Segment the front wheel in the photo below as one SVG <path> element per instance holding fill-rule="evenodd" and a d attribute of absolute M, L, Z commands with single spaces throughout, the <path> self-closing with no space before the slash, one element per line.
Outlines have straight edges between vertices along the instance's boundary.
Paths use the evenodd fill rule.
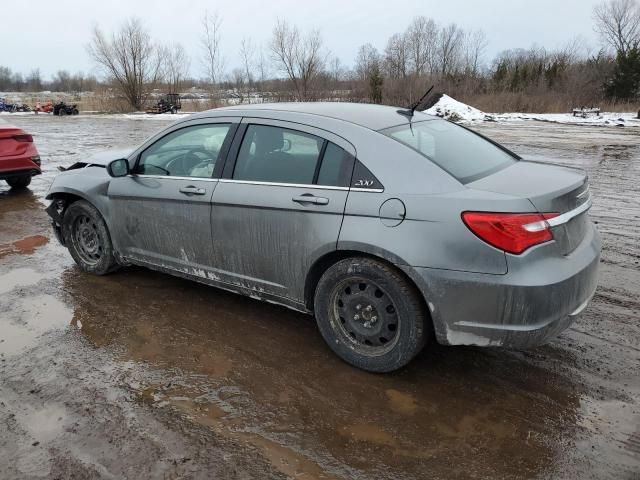
<path fill-rule="evenodd" d="M 317 286 L 314 301 L 315 317 L 322 336 L 333 351 L 345 361 L 356 367 L 373 372 L 390 372 L 403 367 L 421 351 L 428 337 L 427 315 L 419 292 L 402 274 L 392 267 L 379 261 L 357 256 L 337 262 L 324 273 Z"/>
<path fill-rule="evenodd" d="M 12 189 L 23 189 L 27 187 L 31 182 L 31 175 L 21 175 L 23 176 L 18 176 L 7 178 L 6 181 Z"/>
<path fill-rule="evenodd" d="M 83 271 L 97 275 L 104 275 L 118 268 L 110 236 L 105 222 L 98 210 L 88 202 L 80 200 L 71 204 L 65 212 L 62 224 L 62 233 L 65 242 L 74 260 Z"/>

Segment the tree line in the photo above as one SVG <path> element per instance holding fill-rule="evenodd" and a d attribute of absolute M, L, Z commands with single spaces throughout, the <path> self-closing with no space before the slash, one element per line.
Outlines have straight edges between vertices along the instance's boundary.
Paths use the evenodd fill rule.
<path fill-rule="evenodd" d="M 601 47 L 597 52 L 585 53 L 582 40 L 577 39 L 560 48 L 550 50 L 540 47 L 505 50 L 489 61 L 486 54 L 489 37 L 481 30 L 466 30 L 453 23 L 444 25 L 431 18 L 420 16 L 413 18 L 405 30 L 392 35 L 381 50 L 369 43 L 360 46 L 352 65 L 346 66 L 326 48 L 319 30 L 303 31 L 285 20 L 278 20 L 267 43 L 257 44 L 249 37 L 242 38 L 230 70 L 222 54 L 223 36 L 223 19 L 219 13 L 205 12 L 202 19 L 199 52 L 191 52 L 200 65 L 201 78 L 191 78 L 191 57 L 181 44 L 163 45 L 153 39 L 140 20 L 132 17 L 120 29 L 108 34 L 96 27 L 86 50 L 103 74 L 99 80 L 94 77 L 60 71 L 48 82 L 43 81 L 37 69 L 24 77 L 0 66 L 0 90 L 23 90 L 38 91 L 39 87 L 63 91 L 95 90 L 99 86 L 113 88 L 134 110 L 143 108 L 153 87 L 177 93 L 195 85 L 209 91 L 214 98 L 221 91 L 232 92 L 236 102 L 247 102 L 261 96 L 273 100 L 338 100 L 406 105 L 419 98 L 430 85 L 486 110 L 565 110 L 575 106 L 597 104 L 601 102 L 638 102 L 640 98 L 640 0 L 606 0 L 594 7 L 592 26 L 600 35 Z"/>

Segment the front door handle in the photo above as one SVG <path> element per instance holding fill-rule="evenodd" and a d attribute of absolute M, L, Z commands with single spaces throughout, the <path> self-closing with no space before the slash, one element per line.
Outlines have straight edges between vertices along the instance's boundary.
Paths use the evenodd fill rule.
<path fill-rule="evenodd" d="M 329 205 L 329 199 L 324 197 L 317 197 L 312 194 L 304 194 L 292 198 L 292 201 L 297 203 L 304 204 L 325 205 Z"/>
<path fill-rule="evenodd" d="M 184 187 L 183 187 L 179 189 L 180 193 L 186 194 L 189 195 L 205 195 L 206 191 L 204 188 L 199 188 L 192 185 Z"/>

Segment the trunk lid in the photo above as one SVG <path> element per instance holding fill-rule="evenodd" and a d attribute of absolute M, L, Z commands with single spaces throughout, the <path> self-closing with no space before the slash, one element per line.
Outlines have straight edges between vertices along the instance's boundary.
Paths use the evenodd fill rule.
<path fill-rule="evenodd" d="M 572 217 L 565 221 L 552 227 L 554 238 L 563 254 L 567 255 L 575 249 L 585 236 L 588 225 L 588 218 L 586 214 L 587 203 L 590 199 L 588 180 L 586 173 L 580 170 L 553 165 L 524 161 L 520 161 L 498 172 L 466 185 L 470 188 L 527 198 L 539 213 L 555 212 L 561 215 L 568 214 L 560 220 Z"/>

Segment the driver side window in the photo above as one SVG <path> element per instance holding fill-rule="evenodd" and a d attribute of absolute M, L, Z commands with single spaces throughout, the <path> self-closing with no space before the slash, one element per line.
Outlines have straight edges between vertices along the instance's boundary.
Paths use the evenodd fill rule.
<path fill-rule="evenodd" d="M 140 156 L 135 173 L 145 175 L 156 175 L 190 177 L 211 178 L 225 139 L 230 129 L 230 124 L 203 124 L 188 127 L 175 131 L 161 138 L 145 150 Z"/>

